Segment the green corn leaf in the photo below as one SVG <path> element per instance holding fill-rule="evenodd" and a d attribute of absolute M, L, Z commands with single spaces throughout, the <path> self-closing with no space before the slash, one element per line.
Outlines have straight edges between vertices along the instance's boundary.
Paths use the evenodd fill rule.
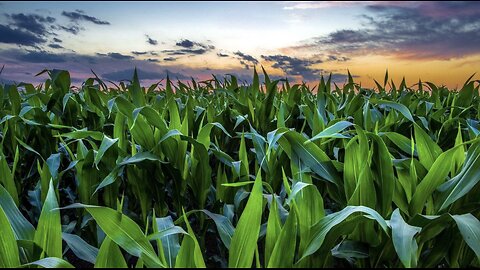
<path fill-rule="evenodd" d="M 99 250 L 86 242 L 83 239 L 76 235 L 63 232 L 62 234 L 62 238 L 67 244 L 76 256 L 81 259 L 90 263 L 95 264 L 95 263 Z"/>
<path fill-rule="evenodd" d="M 469 148 L 466 159 L 464 165 L 458 175 L 457 175 L 450 180 L 441 185 L 438 189 L 440 192 L 436 200 L 438 207 L 437 206 L 438 211 L 443 210 L 459 199 L 467 194 L 480 180 L 480 143 L 476 143 Z M 464 148 L 460 145 L 459 148 L 461 150 Z M 456 156 L 453 153 L 452 156 Z"/>
<path fill-rule="evenodd" d="M 60 166 L 61 159 L 61 155 L 60 153 L 57 153 L 50 155 L 48 159 L 47 157 L 46 163 L 48 167 L 50 174 L 51 175 L 53 179 L 57 179 L 58 175 L 58 170 Z"/>
<path fill-rule="evenodd" d="M 394 109 L 401 113 L 405 118 L 412 122 L 415 122 L 412 115 L 410 111 L 405 105 L 398 103 L 386 100 L 376 100 L 371 102 L 374 103 L 381 104 Z"/>
<path fill-rule="evenodd" d="M 429 171 L 435 161 L 443 151 L 441 149 L 430 137 L 421 127 L 414 123 L 415 140 L 416 144 L 416 148 L 418 152 L 419 158 L 420 163 Z"/>
<path fill-rule="evenodd" d="M 109 237 L 118 245 L 134 256 L 141 257 L 147 267 L 165 267 L 158 258 L 152 246 L 137 224 L 127 216 L 112 209 L 104 207 L 79 204 L 78 203 L 63 208 L 61 209 L 81 208 L 85 208 L 92 216 L 100 227 L 105 233 Z"/>
<path fill-rule="evenodd" d="M 229 267 L 252 267 L 254 253 L 257 245 L 258 236 L 260 231 L 261 218 L 263 210 L 262 182 L 261 171 L 258 171 L 255 182 L 252 188 L 249 198 L 237 225 L 234 235 L 233 235 L 229 251 L 229 261 L 228 263 Z"/>
<path fill-rule="evenodd" d="M 35 234 L 34 241 L 37 245 L 41 247 L 48 257 L 62 258 L 62 239 L 61 228 L 60 211 L 58 211 L 58 202 L 55 193 L 55 189 L 51 180 L 50 182 L 48 192 L 42 208 L 42 209 Z"/>
<path fill-rule="evenodd" d="M 52 257 L 48 257 L 33 262 L 22 265 L 22 267 L 26 268 L 26 267 L 30 268 L 30 266 L 39 266 L 45 268 L 75 268 L 70 263 L 60 258 Z"/>
<path fill-rule="evenodd" d="M 19 240 L 33 240 L 35 233 L 35 229 L 27 219 L 23 215 L 16 206 L 13 200 L 6 189 L 0 185 L 0 206 L 3 210 L 7 217 L 9 221 L 9 223 L 12 227 L 15 235 L 15 238 Z"/>
<path fill-rule="evenodd" d="M 0 148 L 0 184 L 2 184 L 8 192 L 15 203 L 17 206 L 19 203 L 19 201 L 17 189 L 14 181 L 14 177 L 9 167 L 5 157 L 3 153 Z"/>
<path fill-rule="evenodd" d="M 321 247 L 324 240 L 330 230 L 342 222 L 354 213 L 359 212 L 365 214 L 370 218 L 376 220 L 383 230 L 387 233 L 388 226 L 385 220 L 374 210 L 370 208 L 362 206 L 348 206 L 340 211 L 326 216 L 317 223 L 312 227 L 312 236 L 302 257 L 302 259 L 314 253 Z"/>
<path fill-rule="evenodd" d="M 294 131 L 290 131 L 283 134 L 282 138 L 279 139 L 279 142 L 282 147 L 291 157 L 294 152 L 302 162 L 313 170 L 313 171 L 324 179 L 336 185 L 341 185 L 338 173 L 331 161 L 324 151 L 323 151 L 316 145 L 312 142 L 307 142 L 307 139 L 300 134 Z"/>
<path fill-rule="evenodd" d="M 310 141 L 314 141 L 317 140 L 321 138 L 349 138 L 346 136 L 338 133 L 340 132 L 353 125 L 355 125 L 353 123 L 346 121 L 340 121 L 329 127 L 328 127 L 324 130 L 307 141 L 306 142 Z"/>
<path fill-rule="evenodd" d="M 11 268 L 18 267 L 20 264 L 19 253 L 17 243 L 15 237 L 14 232 L 4 211 L 2 207 L 0 207 L 0 267 L 5 268 Z"/>
<path fill-rule="evenodd" d="M 456 223 L 459 230 L 463 238 L 467 244 L 475 253 L 478 259 L 480 259 L 480 221 L 476 217 L 469 213 L 462 215 L 453 215 L 451 216 Z"/>
<path fill-rule="evenodd" d="M 176 259 L 175 267 L 191 268 L 195 267 L 196 268 L 206 268 L 202 253 L 200 247 L 193 231 L 189 223 L 184 211 L 183 212 L 184 220 L 187 227 L 188 234 L 184 236 L 184 238 Z"/>
<path fill-rule="evenodd" d="M 408 268 L 412 267 L 416 267 L 418 259 L 417 254 L 418 246 L 414 236 L 421 231 L 422 228 L 409 225 L 403 219 L 398 208 L 393 213 L 391 218 L 390 223 L 392 230 L 392 236 L 393 244 L 398 255 L 404 267 Z"/>
<path fill-rule="evenodd" d="M 270 257 L 277 241 L 279 235 L 281 231 L 281 225 L 278 208 L 277 204 L 277 200 L 272 196 L 272 202 L 270 205 L 270 210 L 267 225 L 266 231 L 265 246 L 265 259 L 266 265 L 270 261 Z"/>
<path fill-rule="evenodd" d="M 111 240 L 107 235 L 101 245 L 96 258 L 95 264 L 95 268 L 127 268 L 127 265 L 120 249 L 116 243 Z"/>
<path fill-rule="evenodd" d="M 94 159 L 94 163 L 98 170 L 98 165 L 107 150 L 118 141 L 118 138 L 112 139 L 107 136 L 104 136 L 101 143 L 97 153 L 96 154 Z"/>
<path fill-rule="evenodd" d="M 282 229 L 278 237 L 267 265 L 270 269 L 272 267 L 276 268 L 280 267 L 283 268 L 292 267 L 294 259 L 295 253 L 290 251 L 295 251 L 296 247 L 297 229 L 298 224 L 297 221 L 297 215 L 294 206 L 290 212 L 285 224 Z"/>
<path fill-rule="evenodd" d="M 175 266 L 175 260 L 179 251 L 180 247 L 178 236 L 179 235 L 174 234 L 170 235 L 167 235 L 160 237 L 163 248 L 164 254 L 167 264 L 167 266 L 171 268 Z M 175 228 L 175 226 L 171 217 L 168 216 L 163 218 L 156 218 L 156 222 L 157 232 L 166 231 L 170 229 Z"/>

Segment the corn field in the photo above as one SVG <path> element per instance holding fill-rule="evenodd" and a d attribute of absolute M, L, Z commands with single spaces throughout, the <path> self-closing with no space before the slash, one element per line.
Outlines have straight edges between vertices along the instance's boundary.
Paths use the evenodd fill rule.
<path fill-rule="evenodd" d="M 50 78 L 38 86 L 24 83 L 0 86 L 0 267 L 362 267 L 480 267 L 480 112 L 479 81 L 468 79 L 459 91 L 421 81 L 408 87 L 404 80 L 397 85 L 387 77 L 373 89 L 362 88 L 349 73 L 348 82 L 340 86 L 323 77 L 317 86 L 292 85 L 286 80 L 271 80 L 263 69 L 263 83 L 255 70 L 250 84 L 240 82 L 233 76 L 202 81 L 173 82 L 169 79 L 147 87 L 141 87 L 136 70 L 131 81 L 107 84 L 96 75 L 83 82 L 80 87 L 72 87 L 69 72 L 61 70 L 44 70 Z"/>

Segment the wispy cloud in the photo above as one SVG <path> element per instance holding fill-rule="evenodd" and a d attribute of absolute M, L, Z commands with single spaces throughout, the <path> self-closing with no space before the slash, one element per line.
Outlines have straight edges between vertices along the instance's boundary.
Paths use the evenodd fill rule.
<path fill-rule="evenodd" d="M 62 11 L 62 15 L 68 18 L 72 21 L 76 22 L 81 21 L 86 21 L 91 22 L 98 25 L 110 25 L 110 22 L 101 20 L 97 18 L 92 16 L 86 15 L 84 11 L 80 10 L 77 10 L 73 12 Z"/>
<path fill-rule="evenodd" d="M 99 56 L 103 56 L 108 57 L 119 60 L 131 60 L 135 58 L 133 57 L 128 55 L 124 55 L 120 53 L 112 52 L 106 54 L 98 53 L 96 54 Z"/>
<path fill-rule="evenodd" d="M 131 53 L 135 55 L 144 55 L 148 53 L 145 51 L 140 51 L 142 52 L 136 51 L 132 51 Z"/>

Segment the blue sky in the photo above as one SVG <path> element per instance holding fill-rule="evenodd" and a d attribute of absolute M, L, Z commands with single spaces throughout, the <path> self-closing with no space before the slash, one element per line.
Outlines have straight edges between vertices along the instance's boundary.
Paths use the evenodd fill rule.
<path fill-rule="evenodd" d="M 213 74 L 236 74 L 243 78 L 251 76 L 253 66 L 264 66 L 271 74 L 297 81 L 316 82 L 321 74 L 333 73 L 339 82 L 343 81 L 348 68 L 363 85 L 373 85 L 373 78 L 381 79 L 387 67 L 392 76 L 399 81 L 403 75 L 414 84 L 419 78 L 455 87 L 479 69 L 480 51 L 480 4 L 476 2 L 349 2 L 323 2 L 0 2 L 0 66 L 6 65 L 0 79 L 19 81 L 42 81 L 32 76 L 45 68 L 68 69 L 77 82 L 91 76 L 90 68 L 105 78 L 112 80 L 129 79 L 128 73 L 135 67 L 139 68 L 146 79 L 154 81 L 164 78 L 167 73 L 174 74 L 180 79 L 190 78 L 207 79 Z"/>

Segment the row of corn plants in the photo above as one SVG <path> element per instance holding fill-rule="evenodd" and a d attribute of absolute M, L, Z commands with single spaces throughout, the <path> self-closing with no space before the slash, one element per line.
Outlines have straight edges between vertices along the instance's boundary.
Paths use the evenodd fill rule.
<path fill-rule="evenodd" d="M 241 83 L 233 76 L 203 81 L 171 82 L 169 78 L 147 88 L 140 85 L 136 72 L 131 81 L 105 82 L 95 75 L 76 87 L 71 86 L 69 72 L 61 70 L 45 70 L 49 78 L 38 86 L 25 83 L 0 86 L 0 267 L 357 267 L 480 267 L 480 124 L 479 81 L 468 79 L 461 89 L 454 90 L 428 82 L 407 86 L 404 79 L 398 86 L 386 76 L 374 89 L 363 89 L 349 74 L 347 82 L 341 87 L 324 77 L 313 89 L 305 84 L 292 85 L 286 80 L 271 80 L 264 70 L 262 83 L 254 70 L 252 84 Z"/>

